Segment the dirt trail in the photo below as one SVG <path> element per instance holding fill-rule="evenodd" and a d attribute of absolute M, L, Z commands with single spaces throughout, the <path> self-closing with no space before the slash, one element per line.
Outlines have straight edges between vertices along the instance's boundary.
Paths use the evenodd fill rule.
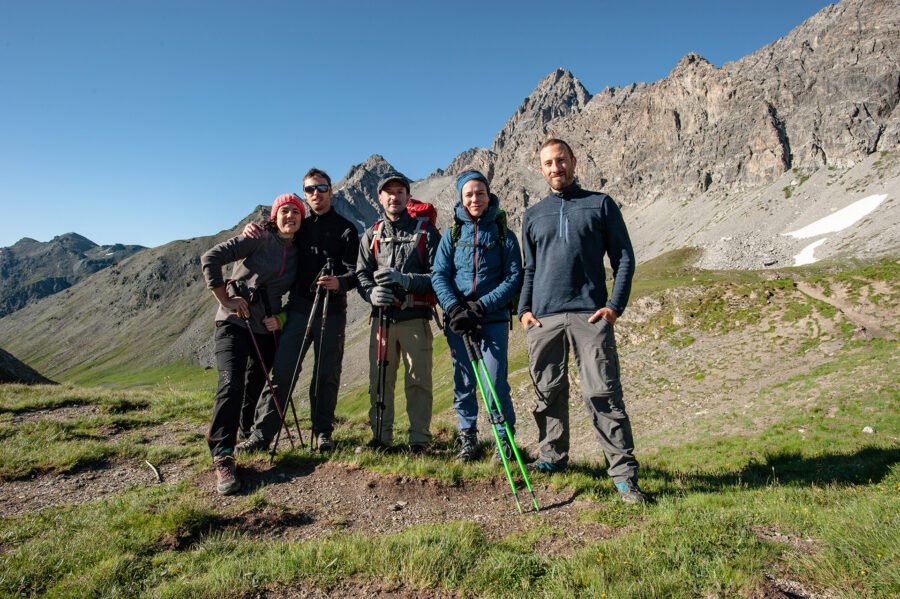
<path fill-rule="evenodd" d="M 814 286 L 808 283 L 800 281 L 796 285 L 797 289 L 812 298 L 826 303 L 837 309 L 848 321 L 857 326 L 860 331 L 868 338 L 875 337 L 889 339 L 895 338 L 891 333 L 883 328 L 878 320 L 858 312 L 849 301 L 836 297 L 831 297 L 827 296 Z"/>
<path fill-rule="evenodd" d="M 582 541 L 612 536 L 615 531 L 602 524 L 580 521 L 579 515 L 590 510 L 602 509 L 604 504 L 578 499 L 572 490 L 558 491 L 546 485 L 542 476 L 536 476 L 533 485 L 541 510 L 535 513 L 526 488 L 518 491 L 524 514 L 518 514 L 507 482 L 500 471 L 494 479 L 461 483 L 457 485 L 402 475 L 386 475 L 372 472 L 350 464 L 329 462 L 301 467 L 270 466 L 261 458 L 241 464 L 240 475 L 245 487 L 236 496 L 220 497 L 214 493 L 214 476 L 212 472 L 205 473 L 194 481 L 211 502 L 226 506 L 239 506 L 246 501 L 248 495 L 262 489 L 267 505 L 261 510 L 249 508 L 229 525 L 240 530 L 253 528 L 257 519 L 269 520 L 264 534 L 296 540 L 316 538 L 335 531 L 369 534 L 392 534 L 413 526 L 454 521 L 472 521 L 492 537 L 500 538 L 513 532 L 532 528 L 543 523 L 566 531 L 564 537 L 544 539 L 558 552 L 581 546 Z M 618 501 L 610 492 L 610 501 Z"/>

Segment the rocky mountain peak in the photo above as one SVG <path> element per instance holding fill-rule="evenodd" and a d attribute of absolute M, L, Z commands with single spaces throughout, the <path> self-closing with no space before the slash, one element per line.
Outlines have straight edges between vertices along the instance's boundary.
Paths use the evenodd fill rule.
<path fill-rule="evenodd" d="M 81 235 L 73 232 L 69 232 L 55 237 L 50 240 L 49 244 L 61 246 L 67 250 L 78 252 L 84 252 L 97 247 L 97 244 Z"/>
<path fill-rule="evenodd" d="M 445 176 L 451 176 L 455 177 L 467 169 L 475 169 L 480 171 L 490 180 L 493 176 L 494 161 L 496 158 L 496 154 L 487 148 L 479 148 L 475 147 L 465 151 L 456 156 L 441 174 Z"/>
<path fill-rule="evenodd" d="M 491 148 L 496 154 L 507 148 L 513 138 L 523 136 L 530 138 L 537 132 L 544 134 L 547 130 L 547 124 L 552 120 L 580 112 L 591 99 L 590 93 L 572 73 L 562 68 L 558 68 L 545 77 L 519 107 L 496 137 Z"/>
<path fill-rule="evenodd" d="M 380 218 L 381 208 L 377 198 L 377 185 L 380 179 L 386 174 L 398 170 L 379 154 L 373 154 L 363 163 L 357 164 L 352 166 L 345 177 L 334 185 L 335 192 L 332 203 L 337 212 L 355 224 L 360 232 Z"/>
<path fill-rule="evenodd" d="M 694 52 L 690 52 L 681 58 L 671 73 L 670 76 L 676 75 L 682 72 L 704 67 L 711 68 L 715 68 L 710 62 L 700 55 Z"/>

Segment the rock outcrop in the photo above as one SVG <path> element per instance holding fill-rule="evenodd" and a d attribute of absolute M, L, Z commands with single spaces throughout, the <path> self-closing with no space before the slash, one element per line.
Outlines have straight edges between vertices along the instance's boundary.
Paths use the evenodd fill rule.
<path fill-rule="evenodd" d="M 363 163 L 352 166 L 346 176 L 340 181 L 335 183 L 332 204 L 339 213 L 347 218 L 356 225 L 360 233 L 378 219 L 381 213 L 381 209 L 377 199 L 377 185 L 380 179 L 386 174 L 397 170 L 381 156 L 376 154 L 371 156 Z"/>
<path fill-rule="evenodd" d="M 490 165 L 494 186 L 517 222 L 524 208 L 547 192 L 537 168 L 537 147 L 548 136 L 562 137 L 572 145 L 578 158 L 578 176 L 586 186 L 607 191 L 619 202 L 636 207 L 649 206 L 663 198 L 685 201 L 708 195 L 733 194 L 772 183 L 793 167 L 806 173 L 820 167 L 850 168 L 877 151 L 895 151 L 900 143 L 900 35 L 900 8 L 888 0 L 847 0 L 823 9 L 783 38 L 738 61 L 718 68 L 694 53 L 684 57 L 664 80 L 605 89 L 592 97 L 572 74 L 559 68 L 544 79 L 515 112 L 493 141 Z M 474 152 L 470 149 L 452 163 L 464 161 Z"/>

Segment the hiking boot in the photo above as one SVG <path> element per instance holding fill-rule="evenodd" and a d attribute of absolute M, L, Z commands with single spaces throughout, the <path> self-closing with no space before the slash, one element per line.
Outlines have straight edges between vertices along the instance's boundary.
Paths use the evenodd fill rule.
<path fill-rule="evenodd" d="M 500 445 L 495 450 L 492 459 L 495 462 L 502 462 L 501 453 L 501 447 L 507 462 L 514 460 L 514 455 L 512 447 L 506 436 L 500 436 Z"/>
<path fill-rule="evenodd" d="M 234 457 L 230 455 L 217 457 L 213 460 L 216 472 L 217 482 L 216 488 L 218 493 L 222 495 L 229 495 L 239 490 L 242 485 L 236 475 L 236 465 Z"/>
<path fill-rule="evenodd" d="M 478 459 L 477 433 L 473 430 L 469 431 L 461 431 L 459 436 L 460 450 L 455 459 L 458 463 L 470 462 Z"/>
<path fill-rule="evenodd" d="M 335 448 L 335 444 L 331 437 L 331 435 L 326 433 L 322 433 L 317 436 L 317 440 L 318 450 L 321 452 L 332 452 Z"/>
<path fill-rule="evenodd" d="M 615 485 L 620 497 L 623 502 L 631 504 L 647 503 L 647 497 L 639 488 L 636 480 L 632 479 L 628 479 L 624 481 L 616 482 Z"/>
<path fill-rule="evenodd" d="M 539 459 L 538 460 L 531 462 L 526 465 L 526 470 L 533 472 L 538 472 L 548 474 L 552 474 L 564 472 L 567 468 L 567 463 L 557 462 L 550 462 Z"/>
<path fill-rule="evenodd" d="M 259 451 L 268 451 L 269 447 L 269 443 L 268 443 L 258 436 L 253 435 L 235 446 L 235 452 L 245 453 Z"/>
<path fill-rule="evenodd" d="M 390 446 L 374 438 L 364 445 L 356 447 L 355 452 L 356 454 L 360 454 L 371 451 L 380 452 L 384 452 L 388 450 Z"/>
<path fill-rule="evenodd" d="M 416 443 L 410 445 L 409 451 L 411 455 L 423 455 L 427 453 L 427 445 L 420 443 Z"/>

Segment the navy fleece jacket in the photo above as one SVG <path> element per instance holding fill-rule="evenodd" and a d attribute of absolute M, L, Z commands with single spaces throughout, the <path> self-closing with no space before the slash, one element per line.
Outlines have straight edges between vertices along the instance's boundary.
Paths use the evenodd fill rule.
<path fill-rule="evenodd" d="M 517 315 L 530 311 L 537 317 L 568 312 L 592 313 L 605 305 L 621 315 L 627 305 L 635 266 L 635 260 L 630 238 L 619 208 L 607 194 L 585 190 L 574 184 L 565 190 L 551 194 L 525 212 L 522 228 L 522 243 L 524 254 L 524 282 Z M 611 298 L 607 294 L 603 254 L 608 255 L 614 276 Z"/>

